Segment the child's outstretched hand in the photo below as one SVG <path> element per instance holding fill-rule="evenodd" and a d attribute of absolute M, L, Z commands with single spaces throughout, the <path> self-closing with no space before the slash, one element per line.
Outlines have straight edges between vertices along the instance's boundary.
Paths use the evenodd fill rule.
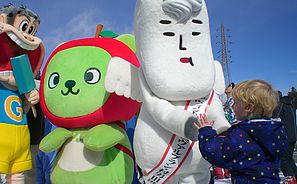
<path fill-rule="evenodd" d="M 213 126 L 214 122 L 215 121 L 209 121 L 206 116 L 205 114 L 200 114 L 198 118 L 196 119 L 198 119 L 198 123 L 194 123 L 194 126 L 199 130 L 201 128 L 211 126 L 209 127 Z"/>

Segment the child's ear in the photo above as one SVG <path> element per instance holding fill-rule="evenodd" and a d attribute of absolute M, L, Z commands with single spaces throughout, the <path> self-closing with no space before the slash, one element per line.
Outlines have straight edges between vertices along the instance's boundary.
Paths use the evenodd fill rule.
<path fill-rule="evenodd" d="M 245 110 L 249 113 L 253 113 L 254 109 L 254 105 L 252 104 L 247 104 L 245 108 Z"/>

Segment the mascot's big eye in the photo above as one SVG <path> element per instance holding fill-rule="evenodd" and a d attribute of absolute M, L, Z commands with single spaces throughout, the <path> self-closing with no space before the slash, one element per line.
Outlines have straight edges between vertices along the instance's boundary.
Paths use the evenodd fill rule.
<path fill-rule="evenodd" d="M 50 89 L 51 89 L 55 88 L 58 84 L 59 82 L 59 78 L 60 78 L 58 73 L 54 72 L 56 73 L 51 74 L 51 77 L 50 75 L 48 85 Z"/>
<path fill-rule="evenodd" d="M 29 34 L 34 35 L 34 31 L 33 33 L 34 30 L 34 27 L 32 26 L 31 25 L 28 31 Z"/>
<path fill-rule="evenodd" d="M 97 83 L 100 79 L 101 78 L 101 74 L 99 70 L 96 68 L 92 68 L 88 69 L 85 73 L 84 78 L 85 82 L 87 82 L 89 84 L 93 84 Z"/>
<path fill-rule="evenodd" d="M 27 20 L 23 20 L 25 21 L 22 21 L 19 27 L 19 29 L 21 32 L 25 32 L 27 30 L 29 23 Z"/>

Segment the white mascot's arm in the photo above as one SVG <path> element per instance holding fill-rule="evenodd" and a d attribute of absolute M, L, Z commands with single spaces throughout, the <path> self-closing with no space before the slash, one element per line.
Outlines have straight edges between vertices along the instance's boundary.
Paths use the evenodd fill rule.
<path fill-rule="evenodd" d="M 230 124 L 225 117 L 224 113 L 220 99 L 219 99 L 217 94 L 214 94 L 213 100 L 211 104 L 208 109 L 207 113 L 206 114 L 208 119 L 214 121 L 213 127 L 217 132 L 219 134 L 227 130 L 230 126 Z"/>
<path fill-rule="evenodd" d="M 115 92 L 116 94 L 120 96 L 124 96 L 127 98 L 131 98 L 138 101 L 139 102 L 141 102 L 139 86 L 138 71 L 139 69 L 131 64 L 127 61 L 119 57 L 113 57 L 110 61 L 108 67 L 105 80 L 105 87 L 108 92 L 111 93 Z"/>
<path fill-rule="evenodd" d="M 217 95 L 219 95 L 223 94 L 225 89 L 225 84 L 223 72 L 221 65 L 218 61 L 214 61 L 216 74 L 214 88 L 215 92 L 213 100 L 207 112 L 207 115 L 208 119 L 213 120 L 215 121 L 213 125 L 213 128 L 218 132 L 216 133 L 220 133 L 226 130 L 230 127 L 230 124 L 225 117 L 221 102 Z"/>
<path fill-rule="evenodd" d="M 217 94 L 222 95 L 224 93 L 225 89 L 225 85 L 224 76 L 221 64 L 217 61 L 216 60 L 214 61 L 216 74 L 214 88 Z"/>
<path fill-rule="evenodd" d="M 193 123 L 197 121 L 193 114 L 176 106 L 173 105 L 169 102 L 163 99 L 161 99 L 155 96 L 150 89 L 144 77 L 142 69 L 141 68 L 139 74 L 140 82 L 140 86 L 142 94 L 143 105 L 156 122 L 161 126 L 172 133 L 177 135 L 183 137 L 193 140 L 197 140 L 198 132 Z"/>

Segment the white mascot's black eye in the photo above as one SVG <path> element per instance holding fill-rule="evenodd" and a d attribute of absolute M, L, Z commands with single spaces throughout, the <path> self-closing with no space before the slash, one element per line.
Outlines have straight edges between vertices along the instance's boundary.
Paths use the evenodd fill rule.
<path fill-rule="evenodd" d="M 85 72 L 84 77 L 85 82 L 87 82 L 89 84 L 93 84 L 97 83 L 100 79 L 101 78 L 101 74 L 99 70 L 96 68 L 91 68 L 89 69 Z"/>
<path fill-rule="evenodd" d="M 21 32 L 25 32 L 27 30 L 29 23 L 27 20 L 23 20 L 25 21 L 22 21 L 19 27 L 19 29 Z"/>
<path fill-rule="evenodd" d="M 58 73 L 54 72 L 56 73 L 51 74 L 51 76 L 49 78 L 48 85 L 50 89 L 51 89 L 55 88 L 58 84 L 59 82 L 59 78 L 60 78 Z"/>

